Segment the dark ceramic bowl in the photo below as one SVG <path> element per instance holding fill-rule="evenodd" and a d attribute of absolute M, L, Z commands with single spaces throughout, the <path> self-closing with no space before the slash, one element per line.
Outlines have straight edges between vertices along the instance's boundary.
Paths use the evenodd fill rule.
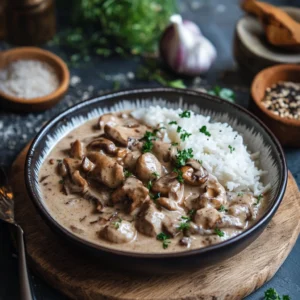
<path fill-rule="evenodd" d="M 243 108 L 239 106 L 210 95 L 188 90 L 180 90 L 168 88 L 159 88 L 155 89 L 145 89 L 116 92 L 83 102 L 67 110 L 56 117 L 43 127 L 34 140 L 29 150 L 26 161 L 25 179 L 28 192 L 39 212 L 48 225 L 74 247 L 86 250 L 100 259 L 111 267 L 119 267 L 131 270 L 154 272 L 171 272 L 203 267 L 231 257 L 241 251 L 256 239 L 262 232 L 267 225 L 278 208 L 285 192 L 287 180 L 287 170 L 284 155 L 280 145 L 269 129 L 253 115 Z M 212 120 L 226 122 L 242 134 L 245 142 L 251 152 L 260 151 L 260 168 L 270 171 L 262 177 L 263 183 L 271 183 L 271 188 L 268 199 L 268 206 L 264 214 L 253 226 L 242 233 L 221 243 L 198 249 L 176 253 L 157 254 L 135 253 L 111 249 L 91 243 L 74 235 L 59 224 L 48 211 L 44 204 L 39 188 L 38 172 L 41 165 L 50 150 L 62 136 L 88 119 L 94 118 L 108 111 L 115 111 L 150 105 L 160 105 L 164 107 L 190 109 L 198 113 L 212 116 Z"/>

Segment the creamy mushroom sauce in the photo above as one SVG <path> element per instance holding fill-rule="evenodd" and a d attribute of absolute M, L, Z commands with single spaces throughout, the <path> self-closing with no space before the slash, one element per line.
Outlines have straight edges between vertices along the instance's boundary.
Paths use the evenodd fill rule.
<path fill-rule="evenodd" d="M 91 120 L 75 129 L 57 143 L 42 165 L 39 176 L 41 188 L 46 206 L 53 217 L 63 226 L 76 235 L 93 243 L 107 247 L 129 251 L 155 253 L 181 251 L 203 247 L 223 241 L 240 233 L 254 223 L 263 209 L 264 202 L 254 197 L 250 191 L 235 193 L 226 191 L 214 176 L 206 171 L 199 162 L 190 158 L 178 164 L 178 151 L 176 146 L 163 142 L 164 129 L 149 128 L 130 116 L 130 112 L 102 115 L 99 120 Z"/>

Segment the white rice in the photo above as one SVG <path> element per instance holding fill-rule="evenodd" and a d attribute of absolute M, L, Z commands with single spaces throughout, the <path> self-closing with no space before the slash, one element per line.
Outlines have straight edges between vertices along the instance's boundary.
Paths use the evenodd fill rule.
<path fill-rule="evenodd" d="M 194 158 L 202 161 L 203 166 L 212 174 L 217 177 L 221 184 L 230 191 L 251 191 L 257 196 L 266 190 L 260 181 L 260 176 L 267 172 L 258 169 L 253 159 L 259 157 L 256 153 L 251 155 L 243 141 L 243 137 L 230 126 L 226 123 L 214 123 L 210 122 L 210 117 L 196 114 L 192 112 L 190 118 L 182 118 L 178 115 L 183 112 L 180 108 L 176 110 L 164 108 L 157 106 L 153 107 L 138 109 L 132 112 L 133 117 L 137 118 L 149 126 L 161 126 L 166 127 L 165 141 L 180 143 L 177 147 L 181 150 L 191 148 L 193 148 Z M 179 125 L 185 130 L 192 135 L 182 142 L 180 138 L 180 133 L 176 132 Z M 208 136 L 198 130 L 204 125 L 212 136 Z M 176 121 L 178 125 L 168 125 L 172 121 Z M 230 150 L 229 146 L 235 149 L 234 152 Z"/>

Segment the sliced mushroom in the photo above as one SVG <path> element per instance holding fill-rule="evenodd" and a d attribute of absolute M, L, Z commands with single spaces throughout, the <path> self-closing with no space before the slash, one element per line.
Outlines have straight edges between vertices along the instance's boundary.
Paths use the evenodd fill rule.
<path fill-rule="evenodd" d="M 89 176 L 97 181 L 102 183 L 107 186 L 111 188 L 115 188 L 122 184 L 125 178 L 124 176 L 123 167 L 117 163 L 114 159 L 105 155 L 101 153 L 93 152 L 92 152 L 88 154 L 89 161 L 90 160 L 95 164 L 95 168 L 89 173 Z"/>
<path fill-rule="evenodd" d="M 73 183 L 80 187 L 82 187 L 82 191 L 84 192 L 88 187 L 88 184 L 86 180 L 81 176 L 79 171 L 77 170 L 72 173 L 72 179 Z"/>
<path fill-rule="evenodd" d="M 146 235 L 151 237 L 155 237 L 161 232 L 162 228 L 162 221 L 165 217 L 165 215 L 157 210 L 155 206 L 149 201 L 145 201 L 147 202 L 144 202 L 140 209 L 139 213 L 137 215 L 135 225 L 138 231 Z"/>
<path fill-rule="evenodd" d="M 122 161 L 124 168 L 131 171 L 134 171 L 136 164 L 137 161 L 141 154 L 141 152 L 139 151 L 131 151 L 133 152 L 128 152 L 124 157 Z"/>
<path fill-rule="evenodd" d="M 80 169 L 81 161 L 76 159 L 70 158 L 64 158 L 62 163 L 65 167 L 67 170 L 68 175 L 71 176 L 71 174 L 75 171 Z"/>
<path fill-rule="evenodd" d="M 83 196 L 83 198 L 96 204 L 96 209 L 98 212 L 102 212 L 104 207 L 105 206 L 107 205 L 110 199 L 110 190 L 104 188 L 100 190 L 98 188 L 97 193 L 97 195 L 94 195 L 91 191 L 87 191 Z"/>
<path fill-rule="evenodd" d="M 107 113 L 109 114 L 104 114 L 100 117 L 98 121 L 99 127 L 100 129 L 104 129 L 105 125 L 108 125 L 106 124 L 113 126 L 120 123 L 121 121 L 120 119 L 113 114 L 111 113 Z"/>
<path fill-rule="evenodd" d="M 158 160 L 162 163 L 170 162 L 173 157 L 175 157 L 175 156 L 177 152 L 176 147 L 174 147 L 169 143 L 168 143 L 161 141 L 157 140 L 159 141 L 154 141 L 153 144 L 152 153 L 156 156 Z"/>
<path fill-rule="evenodd" d="M 57 170 L 58 174 L 59 175 L 63 177 L 66 177 L 68 175 L 68 171 L 65 163 L 61 162 L 59 162 L 57 166 Z"/>
<path fill-rule="evenodd" d="M 105 239 L 110 242 L 119 244 L 126 243 L 130 242 L 135 239 L 136 235 L 136 231 L 132 223 L 123 220 L 117 221 L 119 220 L 113 220 L 107 225 L 99 232 L 100 237 L 104 238 Z"/>
<path fill-rule="evenodd" d="M 205 183 L 207 181 L 208 177 L 208 173 L 205 168 L 203 168 L 201 164 L 198 161 L 194 160 L 188 160 L 185 166 L 181 167 L 182 174 L 183 180 L 184 178 L 185 183 L 195 186 L 201 185 Z"/>
<path fill-rule="evenodd" d="M 120 125 L 112 126 L 108 124 L 104 127 L 105 132 L 109 137 L 118 142 L 122 145 L 124 146 L 128 146 L 129 142 L 133 142 L 133 140 L 137 139 L 141 139 L 144 135 L 147 129 L 147 127 L 143 125 L 139 125 L 139 127 L 137 127 L 131 128 Z"/>
<path fill-rule="evenodd" d="M 73 158 L 78 159 L 82 159 L 84 156 L 84 151 L 82 143 L 78 140 L 77 140 L 71 144 L 70 155 Z"/>
<path fill-rule="evenodd" d="M 91 172 L 95 167 L 95 163 L 94 165 L 86 156 L 82 161 L 81 168 L 82 166 L 83 171 L 87 172 Z"/>
<path fill-rule="evenodd" d="M 227 203 L 227 200 L 225 188 L 219 183 L 215 176 L 209 174 L 208 179 L 205 184 L 205 193 L 200 196 L 200 199 L 199 203 L 200 207 L 206 207 L 211 206 L 218 209 L 219 208 Z"/>
<path fill-rule="evenodd" d="M 112 141 L 103 137 L 101 137 L 94 140 L 87 145 L 87 148 L 90 149 L 101 149 L 105 152 L 109 154 L 116 154 L 118 149 Z"/>
<path fill-rule="evenodd" d="M 149 190 L 145 187 L 141 181 L 134 177 L 128 177 L 125 181 L 123 185 L 119 188 L 112 194 L 111 199 L 113 203 L 125 202 L 125 203 L 129 200 L 131 201 L 130 208 L 131 213 L 135 208 L 139 207 L 142 203 L 148 200 L 149 200 Z"/>
<path fill-rule="evenodd" d="M 138 178 L 145 182 L 155 179 L 161 176 L 162 172 L 162 168 L 160 163 L 155 156 L 151 153 L 143 153 L 138 159 L 136 163 L 136 174 Z"/>
<path fill-rule="evenodd" d="M 169 216 L 165 216 L 165 217 L 162 223 L 163 232 L 165 232 L 172 237 L 174 237 L 181 233 L 180 232 L 178 229 L 179 223 L 177 219 L 171 218 Z"/>
<path fill-rule="evenodd" d="M 159 193 L 164 196 L 168 196 L 168 195 L 171 191 L 176 192 L 180 190 L 180 186 L 181 186 L 180 182 L 177 179 L 177 173 L 173 172 L 171 173 L 166 175 L 162 177 L 161 177 L 153 183 L 152 190 L 157 193 Z"/>
<path fill-rule="evenodd" d="M 177 173 L 173 172 L 162 177 L 155 181 L 152 186 L 152 191 L 157 192 L 155 193 L 160 193 L 161 197 L 156 200 L 158 204 L 169 210 L 182 210 L 181 206 L 184 198 L 184 185 L 180 183 L 177 179 Z"/>

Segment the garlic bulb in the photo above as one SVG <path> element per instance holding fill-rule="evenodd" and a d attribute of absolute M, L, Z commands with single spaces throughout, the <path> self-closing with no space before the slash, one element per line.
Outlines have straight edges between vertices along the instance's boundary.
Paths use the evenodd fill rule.
<path fill-rule="evenodd" d="M 172 70 L 178 73 L 186 75 L 197 75 L 205 72 L 209 69 L 216 58 L 217 54 L 215 48 L 210 41 L 203 36 L 198 26 L 194 23 L 190 21 L 183 21 L 180 15 L 174 15 L 170 17 L 171 24 L 165 31 L 160 42 L 160 54 L 162 58 Z"/>

